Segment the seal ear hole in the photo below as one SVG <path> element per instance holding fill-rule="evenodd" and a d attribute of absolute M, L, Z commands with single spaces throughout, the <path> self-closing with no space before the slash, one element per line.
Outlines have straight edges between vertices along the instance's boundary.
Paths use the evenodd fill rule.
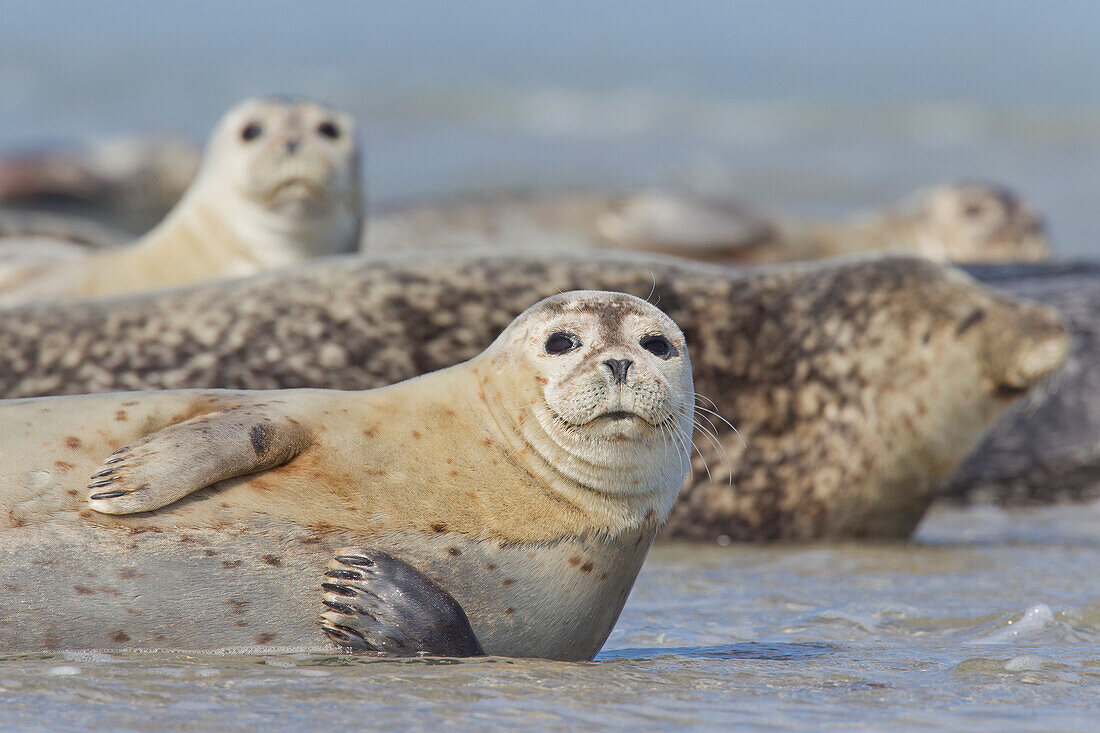
<path fill-rule="evenodd" d="M 250 122 L 242 129 L 240 135 L 242 139 L 247 142 L 251 141 L 259 137 L 263 132 L 262 126 L 258 123 L 254 122 Z"/>
<path fill-rule="evenodd" d="M 644 349 L 657 356 L 666 359 L 676 355 L 676 349 L 667 338 L 662 335 L 657 334 L 655 335 L 648 335 L 642 338 L 639 343 Z"/>
<path fill-rule="evenodd" d="M 545 351 L 549 354 L 558 355 L 566 353 L 580 347 L 581 343 L 575 335 L 567 332 L 555 332 L 548 337 L 545 343 Z"/>
<path fill-rule="evenodd" d="M 340 128 L 333 121 L 324 121 L 317 126 L 317 132 L 324 137 L 334 140 L 339 138 L 341 134 Z"/>

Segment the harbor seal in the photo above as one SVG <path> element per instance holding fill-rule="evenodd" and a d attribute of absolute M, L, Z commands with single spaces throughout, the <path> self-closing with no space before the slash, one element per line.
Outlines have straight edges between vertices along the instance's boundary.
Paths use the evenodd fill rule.
<path fill-rule="evenodd" d="M 91 253 L 85 257 L 7 273 L 0 291 L 0 303 L 8 304 L 42 299 L 108 295 L 163 288 L 202 280 L 242 276 L 291 264 L 308 257 L 350 251 L 356 247 L 361 226 L 362 197 L 358 153 L 352 120 L 347 114 L 315 103 L 252 99 L 230 110 L 217 125 L 206 151 L 199 174 L 177 206 L 164 221 L 131 246 Z"/>
<path fill-rule="evenodd" d="M 658 527 L 667 516 L 686 474 L 694 392 L 686 341 L 675 323 L 651 304 L 626 294 L 584 291 L 553 296 L 527 309 L 481 354 L 460 365 L 374 391 L 144 392 L 0 402 L 0 440 L 6 455 L 0 470 L 0 647 L 8 652 L 61 648 L 149 648 L 208 649 L 271 643 L 318 646 L 321 597 L 309 591 L 324 583 L 328 628 L 340 642 L 375 621 L 351 610 L 357 594 L 385 581 L 408 585 L 393 574 L 373 582 L 360 571 L 381 551 L 445 590 L 463 610 L 476 637 L 476 647 L 488 654 L 590 660 L 610 633 Z M 324 573 L 326 559 L 339 564 Z"/>
<path fill-rule="evenodd" d="M 1058 309 L 1070 330 L 1072 347 L 1066 362 L 1042 389 L 1036 390 L 997 422 L 946 485 L 945 494 L 951 501 L 1019 506 L 1065 501 L 1092 501 L 1100 498 L 1100 266 L 1095 263 L 1043 264 L 986 266 L 974 269 L 975 276 L 1013 297 L 1027 298 Z"/>
<path fill-rule="evenodd" d="M 538 255 L 487 251 L 354 257 L 160 296 L 87 304 L 79 309 L 45 306 L 0 312 L 0 395 L 10 397 L 126 389 L 330 387 L 365 390 L 472 358 L 528 303 L 561 290 L 605 288 L 651 298 L 681 325 L 691 340 L 700 419 L 723 448 L 718 451 L 701 432 L 694 437 L 713 475 L 699 458 L 665 534 L 699 539 L 790 540 L 907 536 L 933 498 L 934 487 L 958 464 L 995 417 L 1060 364 L 1066 349 L 1065 331 L 1052 311 L 993 295 L 950 267 L 913 257 L 877 257 L 750 271 L 632 253 L 565 251 Z M 742 441 L 712 411 L 736 425 Z"/>
<path fill-rule="evenodd" d="M 706 261 L 751 264 L 817 259 L 844 254 L 889 249 L 917 253 L 937 260 L 962 261 L 1042 260 L 1050 256 L 1041 219 L 1034 209 L 1004 188 L 987 184 L 952 184 L 933 187 L 882 211 L 870 212 L 837 222 L 803 222 L 770 215 L 748 204 L 665 192 L 640 192 L 632 194 L 503 195 L 397 207 L 374 216 L 363 249 L 389 252 L 401 249 L 503 245 L 537 251 L 565 246 L 627 249 L 663 253 Z"/>

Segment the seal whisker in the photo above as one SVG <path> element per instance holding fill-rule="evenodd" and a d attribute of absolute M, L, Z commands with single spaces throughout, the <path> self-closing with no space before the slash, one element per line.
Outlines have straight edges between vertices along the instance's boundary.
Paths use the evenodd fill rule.
<path fill-rule="evenodd" d="M 696 409 L 712 415 L 720 420 L 731 429 L 732 429 L 737 436 L 741 441 L 744 447 L 747 449 L 747 444 L 737 428 L 723 416 L 717 412 L 700 406 L 696 406 Z"/>
<path fill-rule="evenodd" d="M 706 415 L 701 415 L 702 418 L 708 422 L 714 431 L 713 433 L 697 420 L 693 422 L 695 426 L 717 450 L 724 460 L 729 471 L 729 485 L 732 486 L 732 479 L 733 469 L 732 462 L 724 446 L 717 436 L 717 430 L 714 425 Z"/>

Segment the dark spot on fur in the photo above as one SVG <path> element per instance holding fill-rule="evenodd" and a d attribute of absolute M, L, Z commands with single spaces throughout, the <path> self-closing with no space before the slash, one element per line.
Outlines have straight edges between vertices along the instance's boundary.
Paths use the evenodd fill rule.
<path fill-rule="evenodd" d="M 79 492 L 77 490 L 73 489 L 69 489 L 66 493 L 70 496 L 75 497 L 79 496 Z"/>
<path fill-rule="evenodd" d="M 980 322 L 985 318 L 986 314 L 985 309 L 977 309 L 971 313 L 959 323 L 956 329 L 956 337 L 960 336 L 972 327 Z"/>
<path fill-rule="evenodd" d="M 376 425 L 372 425 L 362 430 L 363 435 L 368 438 L 372 438 L 376 436 L 378 432 L 378 428 Z"/>
<path fill-rule="evenodd" d="M 251 601 L 231 598 L 227 599 L 227 603 L 231 608 L 231 614 L 240 615 L 246 612 Z"/>
<path fill-rule="evenodd" d="M 502 586 L 507 587 L 513 585 L 516 581 L 511 578 L 507 578 L 502 581 Z"/>
<path fill-rule="evenodd" d="M 72 587 L 76 593 L 82 595 L 91 595 L 94 591 L 86 586 L 82 585 L 76 585 Z"/>
<path fill-rule="evenodd" d="M 215 551 L 211 549 L 204 549 L 203 554 L 207 557 L 212 557 L 218 555 L 217 551 Z"/>
<path fill-rule="evenodd" d="M 449 471 L 448 472 L 448 476 L 451 477 L 456 477 L 460 475 L 459 471 L 453 469 Z"/>
<path fill-rule="evenodd" d="M 185 534 L 180 536 L 179 541 L 182 543 L 194 543 L 195 539 Z"/>
<path fill-rule="evenodd" d="M 482 444 L 486 447 L 492 447 L 493 443 L 491 439 L 487 438 L 486 438 L 482 440 Z"/>
<path fill-rule="evenodd" d="M 498 568 L 497 564 L 493 563 L 489 563 L 485 566 L 487 571 L 494 571 Z"/>
<path fill-rule="evenodd" d="M 129 401 L 122 403 L 123 408 L 124 407 L 130 407 L 135 406 L 139 404 L 138 401 L 134 400 L 135 401 Z"/>
<path fill-rule="evenodd" d="M 462 554 L 458 548 L 454 547 L 448 548 L 448 553 L 452 556 L 458 557 Z"/>
<path fill-rule="evenodd" d="M 119 409 L 121 410 L 117 410 L 114 417 L 115 421 L 126 421 L 128 418 L 127 411 Z"/>
<path fill-rule="evenodd" d="M 258 457 L 264 456 L 270 448 L 272 440 L 274 436 L 274 431 L 271 426 L 265 423 L 261 423 L 252 426 L 250 430 L 250 441 L 254 451 Z"/>
<path fill-rule="evenodd" d="M 6 591 L 15 593 L 20 591 L 20 587 L 16 584 L 10 583 L 6 583 L 1 585 L 0 584 L 0 588 Z"/>
<path fill-rule="evenodd" d="M 233 626 L 241 628 L 246 627 L 249 625 L 247 621 L 246 621 L 241 620 L 234 622 Z"/>
<path fill-rule="evenodd" d="M 273 567 L 279 567 L 282 563 L 282 559 L 274 555 L 268 554 L 261 557 L 264 563 Z"/>
<path fill-rule="evenodd" d="M 239 568 L 244 562 L 240 560 L 236 560 L 228 561 L 222 561 L 223 567 L 227 569 L 232 569 Z"/>
<path fill-rule="evenodd" d="M 110 636 L 111 640 L 116 643 L 124 643 L 130 640 L 131 637 L 122 630 L 114 631 Z"/>
<path fill-rule="evenodd" d="M 276 634 L 268 632 L 257 634 L 254 638 L 255 643 L 261 645 L 266 644 L 272 641 L 276 638 Z"/>
<path fill-rule="evenodd" d="M 580 571 L 584 573 L 590 573 L 593 569 L 594 565 L 590 560 L 580 567 Z"/>
<path fill-rule="evenodd" d="M 420 439 L 422 438 L 422 434 L 417 430 L 412 430 L 411 434 L 414 439 Z"/>
<path fill-rule="evenodd" d="M 61 642 L 59 635 L 54 632 L 47 632 L 44 636 L 44 640 L 43 644 L 44 648 L 51 649 L 57 648 L 60 646 Z"/>
<path fill-rule="evenodd" d="M 74 449 L 79 449 L 82 445 L 82 441 L 75 436 L 67 436 L 65 439 L 65 444 L 67 448 Z"/>
<path fill-rule="evenodd" d="M 602 580 L 607 580 L 609 576 L 609 574 L 605 572 L 606 573 L 601 573 L 600 578 Z"/>
<path fill-rule="evenodd" d="M 75 467 L 70 463 L 62 461 L 55 461 L 55 467 L 62 471 L 68 471 Z"/>
<path fill-rule="evenodd" d="M 513 607 L 508 607 L 504 609 L 504 614 L 506 615 L 510 615 L 514 614 L 515 610 Z"/>
<path fill-rule="evenodd" d="M 576 555 L 569 558 L 568 562 L 570 566 L 574 566 L 574 567 L 578 566 L 582 562 L 582 558 Z"/>
<path fill-rule="evenodd" d="M 446 525 L 442 523 L 437 522 L 429 525 L 432 530 L 438 533 L 444 532 L 446 528 Z"/>
<path fill-rule="evenodd" d="M 14 512 L 9 510 L 8 515 L 10 523 L 12 527 L 19 527 L 24 526 L 25 520 L 21 517 L 17 516 Z"/>
<path fill-rule="evenodd" d="M 138 574 L 136 568 L 125 567 L 127 568 L 121 568 L 118 572 L 119 577 L 123 579 L 131 579 L 137 577 Z"/>

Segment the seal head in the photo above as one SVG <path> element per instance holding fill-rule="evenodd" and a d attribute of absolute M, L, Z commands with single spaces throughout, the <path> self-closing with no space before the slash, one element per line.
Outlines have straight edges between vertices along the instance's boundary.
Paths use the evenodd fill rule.
<path fill-rule="evenodd" d="M 916 227 L 916 250 L 925 256 L 957 262 L 1000 261 L 1042 261 L 1049 258 L 1050 252 L 1044 233 L 1044 220 L 1033 208 L 1008 189 L 985 182 L 936 186 L 923 192 L 910 202 L 909 209 Z"/>
<path fill-rule="evenodd" d="M 547 298 L 518 317 L 476 362 L 487 406 L 514 449 L 527 459 L 531 470 L 598 523 L 613 529 L 637 525 L 648 517 L 665 520 L 687 472 L 694 390 L 684 335 L 672 320 L 644 300 L 622 293 L 578 291 Z M 681 460 L 669 460 L 677 452 Z"/>
<path fill-rule="evenodd" d="M 188 193 L 201 191 L 204 204 L 217 207 L 216 193 L 229 198 L 230 206 L 247 206 L 256 222 L 290 235 L 296 230 L 304 236 L 307 256 L 355 251 L 362 217 L 360 163 L 354 120 L 347 113 L 310 101 L 292 101 L 273 99 L 248 99 L 225 113 L 212 134 L 197 178 Z M 329 236 L 314 236 L 317 229 L 329 230 Z"/>

